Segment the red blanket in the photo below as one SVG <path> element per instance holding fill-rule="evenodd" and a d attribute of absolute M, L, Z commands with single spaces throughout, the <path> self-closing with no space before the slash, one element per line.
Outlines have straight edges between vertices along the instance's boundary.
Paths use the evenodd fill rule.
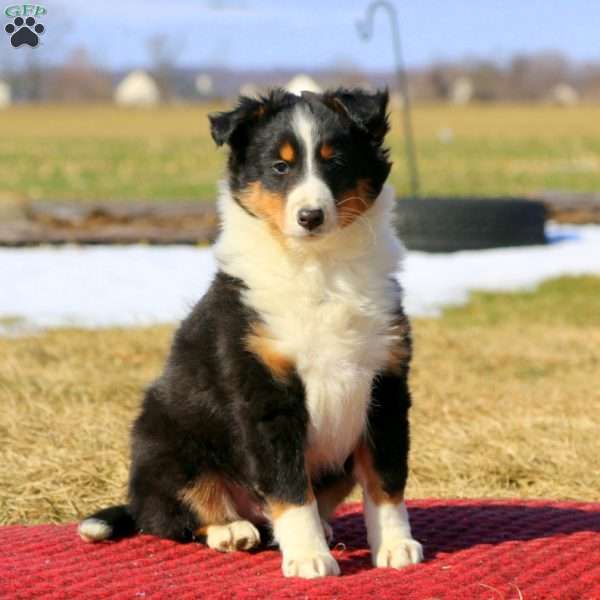
<path fill-rule="evenodd" d="M 80 541 L 74 525 L 12 526 L 0 528 L 0 599 L 33 598 L 66 599 L 117 598 L 212 599 L 314 598 L 423 599 L 579 599 L 600 600 L 600 504 L 565 502 L 523 501 L 466 501 L 424 500 L 409 503 L 414 536 L 424 544 L 426 555 L 425 562 L 399 571 L 372 568 L 359 505 L 353 504 L 342 507 L 334 524 L 336 547 L 334 552 L 342 571 L 341 577 L 313 580 L 285 579 L 280 573 L 280 554 L 274 550 L 222 554 L 198 544 L 178 544 L 144 535 L 116 542 L 89 544 Z"/>

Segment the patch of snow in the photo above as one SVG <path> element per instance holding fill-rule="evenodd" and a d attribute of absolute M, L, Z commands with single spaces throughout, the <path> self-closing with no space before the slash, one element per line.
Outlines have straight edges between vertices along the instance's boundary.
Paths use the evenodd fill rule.
<path fill-rule="evenodd" d="M 513 247 L 478 251 L 466 251 L 444 254 L 431 254 L 420 252 L 408 252 L 400 279 L 405 290 L 405 308 L 410 315 L 437 316 L 445 306 L 465 304 L 471 291 L 491 291 L 496 292 L 533 289 L 544 280 L 565 275 L 600 275 L 600 225 L 571 226 L 552 224 L 547 226 L 547 236 L 550 243 L 544 246 Z"/>
<path fill-rule="evenodd" d="M 21 329 L 63 326 L 98 327 L 143 325 L 174 322 L 184 317 L 209 286 L 216 268 L 211 250 L 184 246 L 139 246 L 49 247 L 17 249 L 0 249 L 0 330 L 11 331 L 13 322 Z M 465 303 L 472 290 L 505 291 L 533 288 L 545 279 L 563 275 L 600 274 L 600 226 L 580 226 L 548 225 L 548 233 L 551 243 L 545 246 L 523 247 L 439 254 L 408 252 L 399 278 L 405 290 L 405 305 L 410 315 L 437 315 L 444 306 Z"/>

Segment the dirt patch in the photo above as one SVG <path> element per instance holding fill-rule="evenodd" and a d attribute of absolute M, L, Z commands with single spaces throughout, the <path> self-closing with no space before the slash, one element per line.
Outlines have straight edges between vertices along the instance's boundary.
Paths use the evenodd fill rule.
<path fill-rule="evenodd" d="M 535 197 L 543 202 L 548 213 L 548 218 L 559 223 L 580 224 L 600 224 L 600 194 L 553 191 L 548 191 L 536 195 Z"/>
<path fill-rule="evenodd" d="M 87 203 L 46 201 L 42 202 L 21 201 L 9 203 L 0 202 L 0 246 L 26 246 L 44 244 L 134 244 L 138 243 L 159 244 L 211 244 L 218 234 L 218 216 L 214 203 L 194 201 L 160 202 L 134 201 L 119 201 Z M 547 191 L 532 196 L 543 202 L 547 209 L 549 218 L 557 222 L 575 224 L 600 223 L 600 194 Z M 10 210 L 1 208 L 8 205 Z"/>
<path fill-rule="evenodd" d="M 131 244 L 138 243 L 161 244 L 207 244 L 213 242 L 218 232 L 218 218 L 214 204 L 194 202 L 161 203 L 131 202 L 120 202 L 85 204 L 57 203 L 49 202 L 24 204 L 19 217 L 0 221 L 0 245 L 15 246 L 74 243 L 85 244 Z"/>

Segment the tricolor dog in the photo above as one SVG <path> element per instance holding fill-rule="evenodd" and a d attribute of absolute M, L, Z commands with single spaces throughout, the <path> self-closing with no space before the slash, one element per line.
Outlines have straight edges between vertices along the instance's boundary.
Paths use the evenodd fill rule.
<path fill-rule="evenodd" d="M 142 532 L 181 541 L 201 540 L 218 551 L 251 550 L 269 530 L 281 550 L 283 575 L 308 578 L 340 574 L 328 544 L 330 515 L 358 482 L 362 488 L 368 538 L 375 566 L 399 568 L 422 560 L 422 546 L 413 539 L 403 495 L 407 477 L 410 396 L 407 378 L 411 353 L 410 331 L 395 276 L 402 253 L 391 223 L 394 193 L 385 183 L 391 167 L 383 142 L 388 129 L 387 94 L 348 90 L 297 96 L 278 90 L 261 99 L 241 98 L 236 109 L 210 116 L 212 136 L 217 144 L 229 146 L 227 176 L 218 199 L 222 228 L 215 250 L 219 269 L 209 290 L 178 329 L 163 373 L 148 389 L 133 431 L 128 505 L 104 509 L 81 522 L 79 531 L 84 540 L 95 541 Z"/>

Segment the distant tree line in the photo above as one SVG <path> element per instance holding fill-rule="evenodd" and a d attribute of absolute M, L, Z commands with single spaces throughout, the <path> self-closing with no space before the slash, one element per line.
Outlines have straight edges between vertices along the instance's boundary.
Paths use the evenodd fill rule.
<path fill-rule="evenodd" d="M 537 54 L 517 55 L 504 62 L 473 58 L 454 62 L 438 62 L 424 68 L 410 71 L 409 78 L 412 95 L 416 101 L 451 101 L 455 98 L 457 81 L 469 86 L 469 100 L 482 102 L 513 101 L 537 102 L 549 100 L 555 86 L 569 86 L 581 101 L 600 102 L 600 62 L 574 63 L 558 52 L 549 51 Z M 43 66 L 33 51 L 17 63 L 11 62 L 12 55 L 5 53 L 0 57 L 0 78 L 10 85 L 14 101 L 27 102 L 106 102 L 112 99 L 115 86 L 128 71 L 109 72 L 96 65 L 85 48 L 77 48 L 60 66 Z M 148 40 L 149 67 L 145 70 L 157 81 L 163 101 L 193 101 L 229 98 L 235 95 L 242 86 L 252 83 L 257 90 L 283 84 L 296 74 L 297 70 L 242 70 L 223 67 L 181 68 L 176 65 L 175 54 L 168 40 L 158 37 Z M 362 71 L 348 62 L 327 70 L 305 71 L 324 87 L 361 85 L 375 87 L 389 84 L 393 91 L 394 73 L 373 73 Z M 195 83 L 200 72 L 211 81 L 210 94 L 200 94 Z"/>
<path fill-rule="evenodd" d="M 558 52 L 549 51 L 536 54 L 519 54 L 504 63 L 487 60 L 474 59 L 457 62 L 436 63 L 421 71 L 412 73 L 412 84 L 415 97 L 420 99 L 435 100 L 451 100 L 453 85 L 459 78 L 468 78 L 472 84 L 474 101 L 540 101 L 547 100 L 553 89 L 559 85 L 567 85 L 574 89 L 582 100 L 593 101 L 600 101 L 600 62 L 574 63 Z"/>

